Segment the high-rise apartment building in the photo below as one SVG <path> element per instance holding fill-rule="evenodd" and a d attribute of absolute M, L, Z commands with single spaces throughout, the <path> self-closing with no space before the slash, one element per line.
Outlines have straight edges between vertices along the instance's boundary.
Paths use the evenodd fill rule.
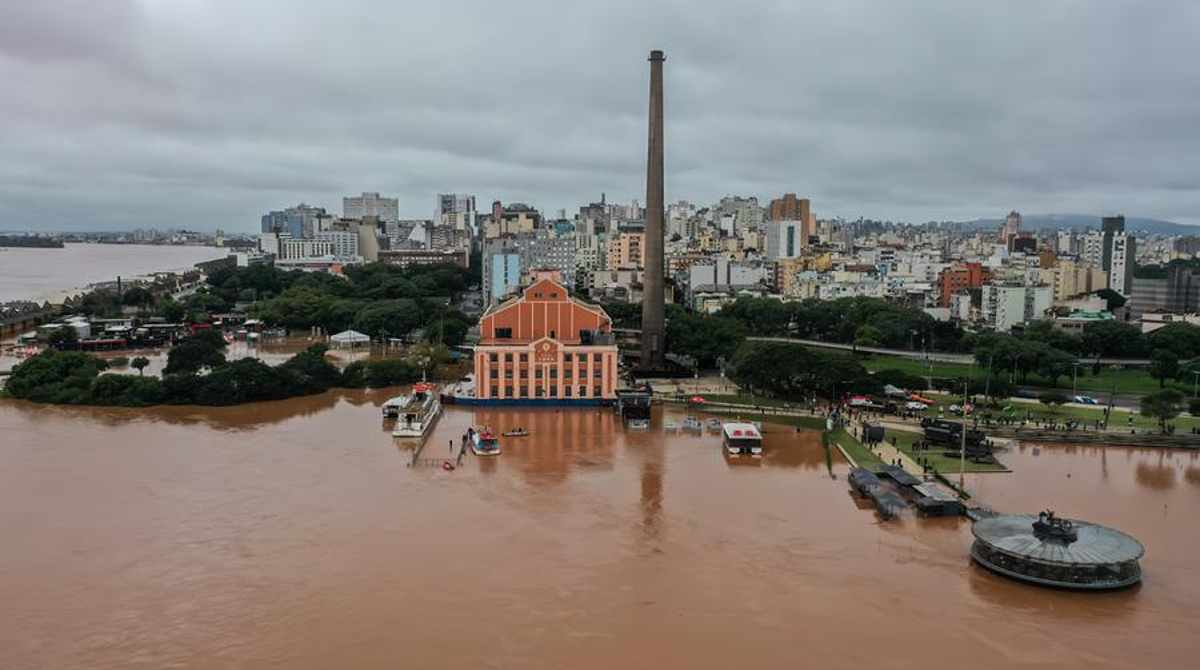
<path fill-rule="evenodd" d="M 1136 237 L 1125 232 L 1125 221 L 1124 216 L 1103 217 L 1101 231 L 1089 231 L 1083 241 L 1083 258 L 1099 267 L 1108 273 L 1109 282 L 1108 287 L 1125 296 L 1131 295 L 1136 258 Z"/>
<path fill-rule="evenodd" d="M 1052 287 L 1046 286 L 1029 286 L 988 283 L 982 286 L 982 315 L 985 322 L 996 331 L 1008 333 L 1014 326 L 1043 318 L 1045 314 L 1053 305 Z"/>
<path fill-rule="evenodd" d="M 620 233 L 614 238 L 609 240 L 606 251 L 606 268 L 611 271 L 623 269 L 640 269 L 644 267 L 645 261 L 645 232 L 626 231 Z"/>
<path fill-rule="evenodd" d="M 773 220 L 767 223 L 766 254 L 768 259 L 773 260 L 796 258 L 800 255 L 804 244 L 805 226 L 802 220 Z"/>
<path fill-rule="evenodd" d="M 1022 219 L 1020 214 L 1013 209 L 1008 215 L 1002 228 L 1000 236 L 1000 242 L 1004 244 L 1009 250 L 1012 250 L 1013 241 L 1019 234 L 1021 230 Z"/>

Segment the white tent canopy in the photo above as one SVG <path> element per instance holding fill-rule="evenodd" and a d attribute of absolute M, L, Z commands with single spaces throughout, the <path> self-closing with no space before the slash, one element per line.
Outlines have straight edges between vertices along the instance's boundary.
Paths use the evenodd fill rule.
<path fill-rule="evenodd" d="M 352 330 L 346 330 L 331 336 L 330 339 L 333 344 L 340 346 L 356 346 L 362 344 L 370 344 L 370 337 L 360 332 Z"/>

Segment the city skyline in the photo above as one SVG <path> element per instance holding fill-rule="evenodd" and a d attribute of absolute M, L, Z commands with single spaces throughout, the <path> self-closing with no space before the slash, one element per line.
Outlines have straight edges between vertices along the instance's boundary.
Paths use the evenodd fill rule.
<path fill-rule="evenodd" d="M 677 9 L 626 4 L 549 12 L 536 2 L 501 8 L 478 2 L 417 9 L 363 3 L 303 10 L 265 3 L 205 7 L 163 3 L 112 2 L 93 17 L 86 3 L 48 2 L 0 8 L 0 73 L 29 85 L 0 104 L 0 228 L 14 230 L 124 230 L 145 227 L 251 232 L 264 211 L 306 202 L 338 211 L 341 198 L 374 191 L 398 199 L 401 217 L 432 217 L 436 193 L 457 192 L 571 212 L 606 191 L 611 202 L 643 198 L 646 76 L 630 77 L 651 47 L 671 53 L 673 76 L 667 80 L 666 199 L 709 203 L 729 194 L 757 195 L 763 203 L 790 191 L 812 199 L 816 216 L 924 222 L 1002 216 L 1006 211 L 1116 213 L 1200 224 L 1200 190 L 1186 178 L 1197 171 L 1200 141 L 1190 129 L 1200 102 L 1189 82 L 1189 37 L 1200 23 L 1200 11 L 1190 3 L 1160 3 L 1151 7 L 1074 5 L 1033 12 L 943 4 L 914 9 L 875 4 Z M 496 50 L 496 35 L 528 38 L 527 49 Z M 352 40 L 377 45 L 372 49 L 343 49 Z"/>

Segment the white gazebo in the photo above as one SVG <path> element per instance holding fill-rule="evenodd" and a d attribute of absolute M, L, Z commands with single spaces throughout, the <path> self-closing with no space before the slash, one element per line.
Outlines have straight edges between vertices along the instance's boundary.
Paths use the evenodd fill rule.
<path fill-rule="evenodd" d="M 339 348 L 355 348 L 361 345 L 369 345 L 371 341 L 369 336 L 357 331 L 351 330 L 346 330 L 331 336 L 330 340 L 334 347 Z"/>

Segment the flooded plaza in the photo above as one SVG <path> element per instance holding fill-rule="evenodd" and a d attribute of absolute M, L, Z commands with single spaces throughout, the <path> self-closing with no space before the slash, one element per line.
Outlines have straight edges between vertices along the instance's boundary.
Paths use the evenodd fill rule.
<path fill-rule="evenodd" d="M 0 529 L 8 539 L 0 565 L 0 666 L 5 668 L 328 667 L 578 668 L 913 667 L 918 664 L 967 664 L 976 668 L 1189 668 L 1200 621 L 1200 536 L 1193 521 L 1200 509 L 1200 458 L 1197 452 L 1023 445 L 1002 456 L 1012 473 L 967 476 L 978 502 L 1004 512 L 1035 512 L 1044 507 L 1125 530 L 1146 545 L 1142 586 L 1101 594 L 1046 590 L 1002 579 L 969 563 L 969 521 L 907 517 L 886 524 L 847 491 L 847 465 L 835 451 L 828 460 L 817 433 L 767 425 L 764 458 L 733 463 L 722 456 L 718 434 L 662 433 L 662 420 L 682 418 L 682 410 L 656 408 L 651 431 L 627 433 L 611 411 L 446 408 L 422 455 L 441 459 L 470 425 L 530 429 L 530 437 L 503 439 L 503 454 L 486 460 L 469 455 L 458 470 L 410 466 L 411 453 L 383 430 L 378 407 L 393 391 L 344 392 L 229 408 L 164 407 L 141 410 L 55 407 L 0 400 Z"/>

